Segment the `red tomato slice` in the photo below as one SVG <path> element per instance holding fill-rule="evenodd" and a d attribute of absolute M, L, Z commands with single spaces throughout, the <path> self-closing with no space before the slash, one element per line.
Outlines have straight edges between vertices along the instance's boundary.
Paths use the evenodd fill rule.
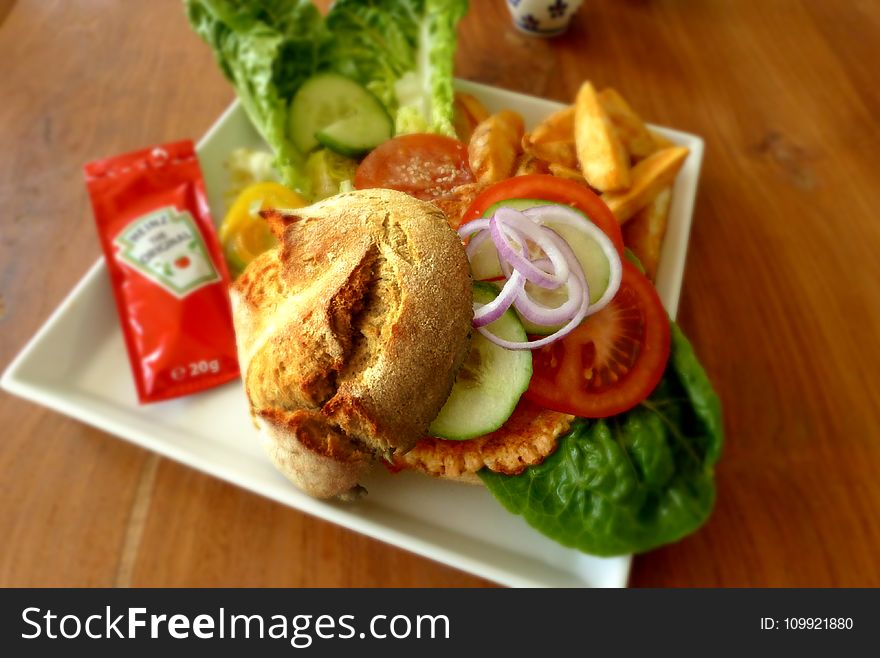
<path fill-rule="evenodd" d="M 374 188 L 388 188 L 402 191 L 424 200 L 430 200 L 448 193 L 455 187 L 473 182 L 474 178 L 469 166 L 467 148 L 463 143 L 445 136 L 429 134 L 410 134 L 393 138 L 374 149 L 360 164 L 355 175 L 355 187 L 359 189 Z"/>
<path fill-rule="evenodd" d="M 576 329 L 562 339 L 533 352 L 533 375 L 525 396 L 530 400 L 552 410 L 589 418 L 608 417 L 631 409 L 650 395 L 662 377 L 670 353 L 670 322 L 652 283 L 630 263 L 624 259 L 622 283 L 617 294 L 608 306 L 588 318 Z"/>
<path fill-rule="evenodd" d="M 624 250 L 624 244 L 619 224 L 613 214 L 601 198 L 583 185 L 573 181 L 544 174 L 518 176 L 504 180 L 489 187 L 477 196 L 462 217 L 461 224 L 483 216 L 486 210 L 499 201 L 514 199 L 540 199 L 569 205 L 581 211 L 611 239 L 622 257 Z"/>

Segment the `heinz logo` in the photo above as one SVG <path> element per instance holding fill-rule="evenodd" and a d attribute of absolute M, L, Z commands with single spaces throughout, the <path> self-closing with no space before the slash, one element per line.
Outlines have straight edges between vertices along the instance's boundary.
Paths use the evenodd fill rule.
<path fill-rule="evenodd" d="M 118 248 L 118 258 L 177 297 L 183 297 L 204 286 L 222 280 L 209 256 L 205 245 L 189 212 L 168 206 L 139 217 L 127 225 L 114 241 Z"/>

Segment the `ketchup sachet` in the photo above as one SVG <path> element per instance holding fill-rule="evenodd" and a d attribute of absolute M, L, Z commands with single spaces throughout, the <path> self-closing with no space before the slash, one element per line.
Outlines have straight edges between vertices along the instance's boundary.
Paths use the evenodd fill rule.
<path fill-rule="evenodd" d="M 237 378 L 239 371 L 228 292 L 229 276 L 210 215 L 199 163 L 191 141 L 181 141 L 89 163 L 83 168 L 140 401 L 146 403 L 194 393 Z"/>

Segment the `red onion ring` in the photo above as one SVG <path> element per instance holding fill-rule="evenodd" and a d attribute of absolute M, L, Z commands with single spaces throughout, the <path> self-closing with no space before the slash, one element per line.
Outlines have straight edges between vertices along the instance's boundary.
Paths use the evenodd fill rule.
<path fill-rule="evenodd" d="M 481 230 L 476 233 L 472 234 L 466 246 L 466 254 L 469 260 L 471 260 L 479 247 L 490 237 L 489 230 Z"/>
<path fill-rule="evenodd" d="M 604 232 L 591 222 L 581 213 L 567 206 L 561 205 L 546 205 L 527 209 L 522 212 L 540 226 L 550 222 L 570 227 L 585 235 L 596 243 L 603 252 L 609 263 L 609 279 L 607 287 L 600 298 L 590 305 L 587 315 L 592 315 L 608 305 L 617 293 L 622 279 L 622 266 L 620 257 L 614 245 Z"/>
<path fill-rule="evenodd" d="M 546 233 L 549 240 L 555 243 L 554 246 L 561 251 L 565 259 L 570 262 L 572 280 L 576 281 L 581 287 L 581 297 L 577 310 L 567 323 L 554 333 L 534 341 L 516 342 L 507 340 L 494 335 L 483 326 L 476 327 L 478 331 L 493 343 L 510 350 L 538 349 L 563 337 L 575 329 L 587 315 L 590 306 L 589 301 L 589 291 L 585 276 L 578 260 L 570 246 L 554 231 L 547 227 L 541 227 Z"/>
<path fill-rule="evenodd" d="M 555 272 L 551 273 L 538 268 L 528 257 L 528 249 L 525 242 L 516 227 L 508 225 L 498 218 L 499 212 L 489 220 L 489 230 L 499 256 L 500 261 L 506 263 L 522 273 L 529 282 L 546 289 L 554 289 L 560 287 L 567 277 L 567 271 L 562 277 L 555 274 L 558 270 L 557 265 L 551 257 L 550 261 Z M 515 244 L 511 244 L 508 238 L 512 238 Z M 517 251 L 516 247 L 519 247 L 521 251 Z"/>
<path fill-rule="evenodd" d="M 462 238 L 462 240 L 466 239 L 474 233 L 488 229 L 489 218 L 478 218 L 459 227 L 457 231 L 458 235 Z"/>
<path fill-rule="evenodd" d="M 560 283 L 567 279 L 570 270 L 570 266 L 562 255 L 554 241 L 547 236 L 546 227 L 538 226 L 527 216 L 522 213 L 511 208 L 499 208 L 492 219 L 506 230 L 513 229 L 521 236 L 531 241 L 541 249 L 554 266 L 554 280 Z M 512 266 L 516 267 L 515 261 L 510 261 Z M 492 222 L 490 219 L 490 231 Z"/>
<path fill-rule="evenodd" d="M 619 287 L 621 265 L 615 247 L 604 233 L 577 211 L 556 204 L 528 209 L 524 213 L 508 207 L 499 208 L 492 217 L 475 219 L 457 230 L 463 240 L 468 240 L 466 251 L 470 260 L 491 237 L 502 270 L 507 278 L 498 296 L 488 304 L 475 306 L 473 326 L 489 340 L 502 347 L 513 350 L 537 349 L 556 341 L 576 328 L 586 316 L 608 303 Z M 607 289 L 597 304 L 591 306 L 589 287 L 579 259 L 565 239 L 547 225 L 551 220 L 554 224 L 573 227 L 598 243 L 610 262 L 610 279 Z M 546 327 L 562 326 L 552 334 L 533 341 L 514 342 L 493 335 L 486 327 L 502 316 L 512 305 L 525 320 Z M 559 307 L 550 307 L 532 298 L 525 287 L 526 281 L 544 289 L 556 289 L 563 285 L 567 287 L 568 298 Z"/>
<path fill-rule="evenodd" d="M 584 292 L 576 277 L 571 277 L 566 284 L 568 288 L 569 296 L 563 304 L 557 307 L 550 307 L 531 298 L 525 288 L 517 297 L 514 303 L 516 310 L 527 320 L 535 324 L 547 327 L 563 324 L 576 312 L 582 302 Z"/>
<path fill-rule="evenodd" d="M 477 330 L 489 340 L 494 343 L 504 348 L 512 350 L 537 349 L 556 341 L 574 330 L 583 320 L 586 316 L 589 303 L 589 297 L 585 296 L 577 312 L 567 324 L 552 334 L 535 341 L 515 342 L 506 340 L 492 334 L 486 327 L 482 326 L 477 327 Z"/>
<path fill-rule="evenodd" d="M 519 271 L 515 270 L 512 275 L 507 281 L 496 298 L 487 304 L 483 305 L 475 305 L 473 321 L 473 326 L 480 329 L 500 318 L 510 307 L 523 289 L 525 282 L 525 278 Z"/>

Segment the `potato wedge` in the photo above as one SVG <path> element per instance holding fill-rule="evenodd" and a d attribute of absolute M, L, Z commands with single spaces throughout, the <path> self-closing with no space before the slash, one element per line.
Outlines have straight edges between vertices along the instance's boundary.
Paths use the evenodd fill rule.
<path fill-rule="evenodd" d="M 460 92 L 455 93 L 453 109 L 454 113 L 453 123 L 457 135 L 460 140 L 465 143 L 469 142 L 474 130 L 479 123 L 488 118 L 489 112 L 482 103 L 471 94 Z"/>
<path fill-rule="evenodd" d="M 555 163 L 574 170 L 577 166 L 577 155 L 574 140 L 574 106 L 569 106 L 551 114 L 539 124 L 531 133 L 527 133 L 523 139 L 523 150 L 528 154 L 547 163 Z"/>
<path fill-rule="evenodd" d="M 536 174 L 549 174 L 547 163 L 527 153 L 522 153 L 519 158 L 515 170 L 514 176 L 518 176 Z"/>
<path fill-rule="evenodd" d="M 634 166 L 632 170 L 633 183 L 630 188 L 622 192 L 602 194 L 602 198 L 615 215 L 622 225 L 629 220 L 640 210 L 649 204 L 659 193 L 662 189 L 671 185 L 689 152 L 686 147 L 673 146 L 656 152 Z"/>
<path fill-rule="evenodd" d="M 575 181 L 582 184 L 586 185 L 587 183 L 581 172 L 574 168 L 567 167 L 563 165 L 555 163 L 549 163 L 548 167 L 551 173 L 555 176 Z"/>
<path fill-rule="evenodd" d="M 483 120 L 475 129 L 468 145 L 469 164 L 478 183 L 489 184 L 508 178 L 512 175 L 519 155 L 522 151 L 521 144 L 524 132 L 524 124 L 522 116 L 510 110 L 504 110 Z"/>
<path fill-rule="evenodd" d="M 576 147 L 573 140 L 565 141 L 537 142 L 533 141 L 532 135 L 527 134 L 523 136 L 522 146 L 525 153 L 539 160 L 549 163 L 554 163 L 574 170 L 578 165 Z"/>
<path fill-rule="evenodd" d="M 616 89 L 609 87 L 599 92 L 599 100 L 614 126 L 621 141 L 626 149 L 634 160 L 642 160 L 659 148 L 643 121 Z"/>
<path fill-rule="evenodd" d="M 631 182 L 629 155 L 621 142 L 611 121 L 601 104 L 594 88 L 590 82 L 584 82 L 576 96 L 574 124 L 576 151 L 581 170 L 585 178 L 592 187 L 603 192 L 613 192 L 629 189 Z"/>
<path fill-rule="evenodd" d="M 563 141 L 563 142 L 574 141 L 574 131 L 575 107 L 572 105 L 552 113 L 541 122 L 535 128 L 531 133 L 531 138 L 533 142 L 539 144 L 543 143 Z"/>
<path fill-rule="evenodd" d="M 657 269 L 659 264 L 660 254 L 667 227 L 668 215 L 671 204 L 672 192 L 671 187 L 666 187 L 646 206 L 637 212 L 622 228 L 623 237 L 625 245 L 631 249 L 642 263 L 646 274 L 652 281 L 656 280 Z"/>

